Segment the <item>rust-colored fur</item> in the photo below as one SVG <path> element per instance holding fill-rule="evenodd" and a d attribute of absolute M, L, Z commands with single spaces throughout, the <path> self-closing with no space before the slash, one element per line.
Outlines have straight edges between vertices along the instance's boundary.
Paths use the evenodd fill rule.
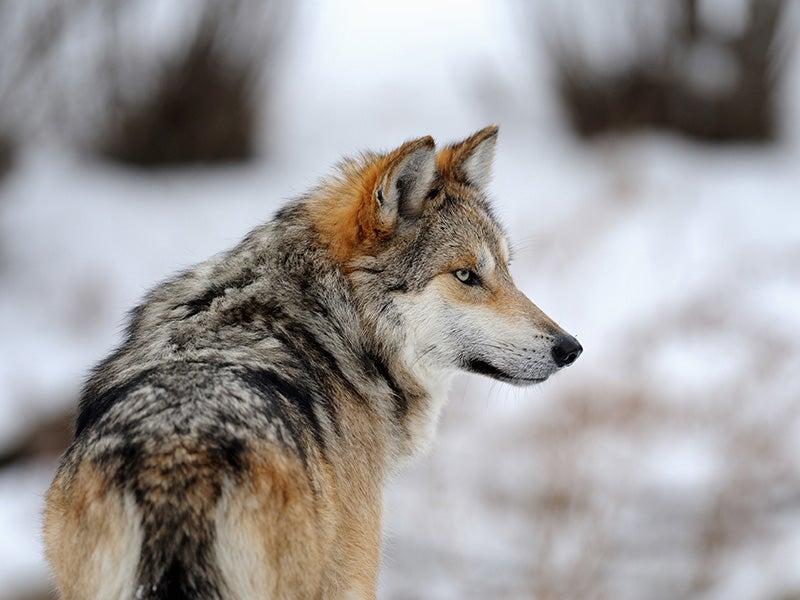
<path fill-rule="evenodd" d="M 430 136 L 404 145 L 388 155 L 366 155 L 363 163 L 348 161 L 342 165 L 342 176 L 331 183 L 329 193 L 321 194 L 309 206 L 310 216 L 320 234 L 322 242 L 327 245 L 340 264 L 346 266 L 354 257 L 374 254 L 380 243 L 390 237 L 396 225 L 394 220 L 388 222 L 380 217 L 380 206 L 376 200 L 376 192 L 408 157 L 425 148 L 434 148 L 434 141 Z"/>
<path fill-rule="evenodd" d="M 141 544 L 142 531 L 131 514 L 135 512 L 132 501 L 112 486 L 99 468 L 89 463 L 84 463 L 72 478 L 57 477 L 49 492 L 45 516 L 48 558 L 54 569 L 64 599 L 99 598 L 115 592 L 121 595 L 133 586 L 136 558 L 130 551 Z M 119 585 L 107 587 L 110 567 L 115 569 L 114 578 L 119 580 Z"/>

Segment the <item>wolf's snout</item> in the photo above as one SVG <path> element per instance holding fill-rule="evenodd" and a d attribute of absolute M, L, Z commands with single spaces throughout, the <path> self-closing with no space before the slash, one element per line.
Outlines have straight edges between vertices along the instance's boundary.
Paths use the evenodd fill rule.
<path fill-rule="evenodd" d="M 571 365 L 581 354 L 583 349 L 580 343 L 573 337 L 567 334 L 561 334 L 555 338 L 552 350 L 552 354 L 556 364 L 559 368 Z"/>

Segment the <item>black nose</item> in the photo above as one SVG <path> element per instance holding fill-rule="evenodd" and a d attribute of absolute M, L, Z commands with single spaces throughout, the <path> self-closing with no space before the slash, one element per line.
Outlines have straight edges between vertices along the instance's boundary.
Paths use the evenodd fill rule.
<path fill-rule="evenodd" d="M 573 337 L 567 334 L 561 334 L 555 338 L 552 350 L 553 357 L 557 366 L 562 367 L 568 366 L 575 362 L 581 353 L 583 349 L 580 343 Z"/>

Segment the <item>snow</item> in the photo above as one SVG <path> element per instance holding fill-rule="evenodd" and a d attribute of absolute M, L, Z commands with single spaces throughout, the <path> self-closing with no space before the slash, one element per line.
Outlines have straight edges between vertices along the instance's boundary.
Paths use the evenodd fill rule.
<path fill-rule="evenodd" d="M 0 471 L 0 554 L 2 561 L 0 572 L 2 576 L 2 592 L 4 598 L 15 598 L 35 590 L 48 589 L 47 576 L 41 555 L 42 551 L 42 541 L 40 531 L 41 515 L 44 505 L 44 492 L 52 479 L 53 465 L 47 464 L 35 464 L 31 465 L 10 467 Z"/>
<path fill-rule="evenodd" d="M 290 197 L 313 185 L 343 155 L 369 148 L 389 148 L 410 137 L 430 134 L 450 142 L 495 121 L 501 128 L 492 193 L 514 247 L 513 275 L 534 301 L 582 341 L 586 352 L 574 366 L 537 388 L 522 391 L 465 374 L 455 382 L 434 449 L 391 482 L 386 497 L 385 552 L 379 597 L 472 598 L 499 597 L 785 598 L 800 591 L 800 469 L 798 465 L 800 362 L 800 61 L 794 61 L 783 104 L 787 109 L 786 137 L 778 147 L 705 147 L 666 135 L 644 134 L 581 145 L 567 135 L 549 91 L 547 73 L 532 43 L 522 43 L 519 14 L 501 2 L 373 2 L 324 0 L 302 10 L 280 76 L 266 161 L 238 167 L 143 173 L 75 157 L 57 147 L 33 146 L 0 188 L 0 449 L 40 416 L 74 405 L 86 370 L 118 342 L 124 315 L 152 284 L 188 265 L 231 246 Z M 0 470 L 0 588 L 8 599 L 47 581 L 39 537 L 41 500 L 55 465 L 37 463 Z"/>

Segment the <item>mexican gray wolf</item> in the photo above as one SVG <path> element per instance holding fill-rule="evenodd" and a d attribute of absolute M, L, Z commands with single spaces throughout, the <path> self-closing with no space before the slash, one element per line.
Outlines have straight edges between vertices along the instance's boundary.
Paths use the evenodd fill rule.
<path fill-rule="evenodd" d="M 155 288 L 133 312 L 123 344 L 93 370 L 81 397 L 73 442 L 64 455 L 47 497 L 45 516 L 46 551 L 63 599 L 136 599 L 375 598 L 380 559 L 382 487 L 387 476 L 431 441 L 452 373 L 461 369 L 518 385 L 536 384 L 575 361 L 583 348 L 516 288 L 508 271 L 509 244 L 490 207 L 486 191 L 498 130 L 489 126 L 461 142 L 437 150 L 431 136 L 411 141 L 386 154 L 368 153 L 340 165 L 337 175 L 290 203 L 231 250 L 182 273 Z"/>

